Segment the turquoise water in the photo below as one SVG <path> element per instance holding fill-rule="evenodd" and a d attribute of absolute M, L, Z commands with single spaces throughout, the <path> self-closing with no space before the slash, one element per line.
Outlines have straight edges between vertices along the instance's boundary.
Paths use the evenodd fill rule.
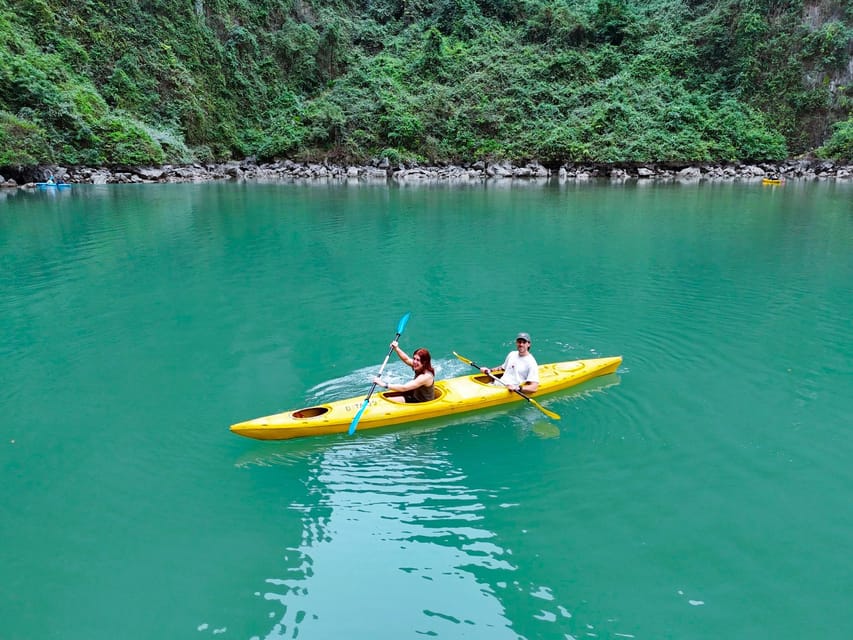
<path fill-rule="evenodd" d="M 0 633 L 5 639 L 221 638 L 420 638 L 846 639 L 853 636 L 849 597 L 853 590 L 852 466 L 853 184 L 843 183 L 623 185 L 592 182 L 430 186 L 251 184 L 80 186 L 61 193 L 12 191 L 0 199 Z M 234 436 L 229 424 L 272 412 L 365 393 L 404 312 L 413 313 L 400 343 L 430 348 L 441 378 L 469 372 L 451 351 L 493 366 L 502 360 L 518 331 L 529 331 L 539 362 L 622 354 L 619 373 L 539 401 L 563 419 L 551 422 L 527 403 L 401 428 L 285 442 L 259 442 Z M 402 381 L 407 371 L 393 359 L 388 374 Z"/>

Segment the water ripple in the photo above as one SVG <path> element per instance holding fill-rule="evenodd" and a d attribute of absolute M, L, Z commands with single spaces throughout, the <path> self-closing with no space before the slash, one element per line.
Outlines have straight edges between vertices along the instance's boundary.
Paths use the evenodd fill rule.
<path fill-rule="evenodd" d="M 383 633 L 408 635 L 413 625 L 423 634 L 445 635 L 461 624 L 471 627 L 473 634 L 484 637 L 510 637 L 507 620 L 487 578 L 489 573 L 514 569 L 502 548 L 493 542 L 495 533 L 482 528 L 484 506 L 480 493 L 465 484 L 465 475 L 450 465 L 446 453 L 421 449 L 413 443 L 402 444 L 391 436 L 360 440 L 360 445 L 329 448 L 315 477 L 324 498 L 313 504 L 293 505 L 303 513 L 307 535 L 297 555 L 303 559 L 299 579 L 287 578 L 288 590 L 275 596 L 286 608 L 273 633 L 309 633 L 323 635 L 334 627 L 337 614 L 330 616 L 323 603 L 346 602 L 351 588 L 375 590 L 392 599 L 397 592 L 408 595 L 395 606 L 417 608 L 404 616 L 383 622 Z M 370 575 L 361 575 L 358 585 L 327 579 L 316 568 L 333 560 L 342 572 L 360 565 L 359 557 L 383 555 L 383 567 Z M 353 620 L 356 635 L 375 633 L 377 620 L 367 617 Z M 292 617 L 293 610 L 306 612 L 299 621 Z M 315 569 L 309 573 L 304 568 L 310 564 Z M 358 551 L 348 551 L 357 543 Z"/>

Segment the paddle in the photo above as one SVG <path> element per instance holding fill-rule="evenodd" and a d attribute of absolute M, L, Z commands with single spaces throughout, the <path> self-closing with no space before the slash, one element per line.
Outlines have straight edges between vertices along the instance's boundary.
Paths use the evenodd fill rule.
<path fill-rule="evenodd" d="M 517 389 L 511 389 L 516 393 L 529 402 L 547 416 L 555 420 L 560 420 L 562 416 L 545 408 L 535 400 Z M 479 370 L 481 367 L 472 361 L 462 356 L 454 351 L 453 355 L 463 362 L 464 362 Z M 497 378 L 490 373 L 488 373 L 489 377 L 493 380 L 500 383 L 505 387 L 510 388 L 501 379 Z"/>
<path fill-rule="evenodd" d="M 352 435 L 355 431 L 358 423 L 369 402 L 370 398 L 376 387 L 376 382 L 374 382 L 361 407 L 353 419 L 349 427 L 348 434 Z M 399 321 L 396 334 L 394 341 L 397 341 L 402 334 L 410 317 L 411 313 L 407 312 Z M 381 376 L 393 350 L 392 346 L 382 364 L 377 377 Z"/>

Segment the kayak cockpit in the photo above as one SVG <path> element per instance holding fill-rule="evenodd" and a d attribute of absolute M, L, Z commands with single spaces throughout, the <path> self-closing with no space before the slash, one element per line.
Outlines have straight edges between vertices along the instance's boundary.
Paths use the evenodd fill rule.
<path fill-rule="evenodd" d="M 434 388 L 434 398 L 428 401 L 419 403 L 412 403 L 410 404 L 427 405 L 440 399 L 445 392 L 437 383 Z M 386 391 L 379 394 L 384 398 L 393 401 L 392 398 L 404 396 L 405 392 L 399 391 Z M 406 405 L 410 403 L 402 403 Z"/>
<path fill-rule="evenodd" d="M 300 409 L 292 413 L 293 418 L 301 419 L 318 417 L 329 412 L 330 408 L 326 406 L 314 406 L 316 407 L 311 407 Z"/>

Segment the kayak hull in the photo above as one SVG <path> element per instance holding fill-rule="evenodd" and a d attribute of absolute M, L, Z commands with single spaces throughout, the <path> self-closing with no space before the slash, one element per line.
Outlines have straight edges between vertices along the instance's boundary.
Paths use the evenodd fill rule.
<path fill-rule="evenodd" d="M 524 398 L 500 385 L 493 384 L 488 377 L 480 374 L 473 374 L 435 382 L 436 399 L 422 403 L 398 403 L 388 399 L 394 392 L 374 393 L 358 424 L 358 430 L 377 428 L 463 413 L 513 402 L 524 402 Z M 230 430 L 241 436 L 264 440 L 276 440 L 343 433 L 347 432 L 353 419 L 364 403 L 366 395 L 355 397 L 270 415 L 231 425 Z M 531 396 L 536 398 L 583 383 L 593 378 L 614 373 L 622 362 L 621 356 L 544 364 L 539 366 L 540 383 L 539 390 Z"/>

